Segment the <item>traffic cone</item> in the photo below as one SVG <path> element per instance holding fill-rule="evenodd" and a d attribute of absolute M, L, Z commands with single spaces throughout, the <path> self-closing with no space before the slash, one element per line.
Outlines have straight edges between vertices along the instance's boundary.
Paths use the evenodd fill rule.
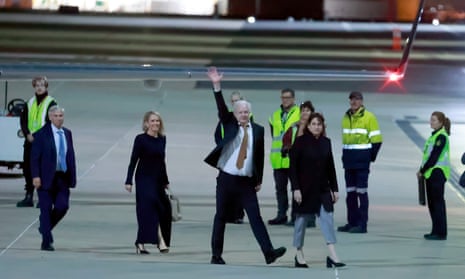
<path fill-rule="evenodd" d="M 401 50 L 401 30 L 398 28 L 394 28 L 392 34 L 392 50 Z"/>

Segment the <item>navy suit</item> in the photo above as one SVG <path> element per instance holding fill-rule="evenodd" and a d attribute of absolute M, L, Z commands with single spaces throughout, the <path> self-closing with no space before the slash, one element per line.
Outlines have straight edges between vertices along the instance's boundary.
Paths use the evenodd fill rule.
<path fill-rule="evenodd" d="M 266 257 L 273 253 L 273 248 L 268 233 L 261 217 L 255 187 L 262 184 L 263 171 L 264 165 L 264 127 L 252 122 L 250 122 L 253 134 L 252 155 L 252 177 L 233 175 L 227 173 L 220 170 L 219 176 L 217 178 L 216 201 L 216 213 L 214 218 L 214 222 L 211 242 L 212 248 L 212 253 L 214 257 L 221 257 L 223 250 L 224 235 L 228 209 L 236 199 L 240 200 L 246 212 L 255 237 L 260 246 L 262 251 Z M 218 168 L 218 164 L 223 148 L 234 140 L 239 130 L 238 120 L 228 110 L 221 92 L 215 92 L 214 94 L 218 110 L 218 114 L 223 125 L 224 129 L 224 136 L 210 154 L 205 158 L 205 162 L 213 167 Z"/>
<path fill-rule="evenodd" d="M 66 153 L 66 160 L 67 168 L 66 172 L 57 171 L 57 152 L 51 123 L 48 123 L 34 134 L 34 140 L 32 144 L 31 157 L 31 172 L 32 178 L 40 177 L 41 181 L 41 186 L 38 190 L 39 201 L 40 205 L 40 226 L 39 230 L 42 235 L 42 245 L 50 245 L 53 241 L 51 231 L 55 226 L 65 215 L 69 207 L 70 188 L 76 187 L 76 172 L 75 155 L 71 131 L 62 127 L 66 141 L 67 148 Z"/>

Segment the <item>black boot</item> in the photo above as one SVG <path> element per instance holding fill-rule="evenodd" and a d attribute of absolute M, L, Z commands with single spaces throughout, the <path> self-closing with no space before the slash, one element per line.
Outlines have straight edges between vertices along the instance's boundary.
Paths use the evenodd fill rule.
<path fill-rule="evenodd" d="M 33 194 L 31 193 L 26 193 L 25 198 L 22 200 L 18 202 L 17 202 L 16 206 L 19 207 L 33 207 Z"/>

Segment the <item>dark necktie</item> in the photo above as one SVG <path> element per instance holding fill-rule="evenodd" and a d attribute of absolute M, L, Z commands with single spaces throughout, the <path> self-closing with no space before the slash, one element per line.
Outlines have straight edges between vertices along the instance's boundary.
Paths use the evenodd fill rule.
<path fill-rule="evenodd" d="M 62 130 L 58 130 L 57 132 L 59 135 L 59 148 L 58 152 L 59 162 L 59 170 L 66 172 L 67 169 L 66 160 L 65 144 L 64 133 Z"/>
<path fill-rule="evenodd" d="M 248 135 L 247 126 L 245 125 L 241 125 L 244 135 L 243 133 L 243 138 L 241 143 L 237 160 L 236 165 L 236 166 L 238 169 L 242 169 L 244 165 L 244 160 L 246 159 L 247 151 L 248 139 Z"/>

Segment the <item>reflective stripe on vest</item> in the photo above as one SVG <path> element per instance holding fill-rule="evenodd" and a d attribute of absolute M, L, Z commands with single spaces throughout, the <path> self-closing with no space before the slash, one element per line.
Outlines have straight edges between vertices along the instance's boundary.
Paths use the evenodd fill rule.
<path fill-rule="evenodd" d="M 355 145 L 355 148 L 345 148 L 348 149 L 367 149 L 361 146 L 365 144 L 378 143 L 382 143 L 382 136 L 378 124 L 376 117 L 370 112 L 366 111 L 364 107 L 361 107 L 357 112 L 352 115 L 345 114 L 342 120 L 342 140 L 344 146 L 348 146 Z M 363 148 L 356 148 L 361 147 Z"/>
<path fill-rule="evenodd" d="M 282 147 L 282 139 L 285 132 L 295 123 L 300 120 L 300 108 L 295 104 L 289 111 L 285 122 L 283 124 L 281 117 L 282 109 L 276 110 L 270 118 L 269 122 L 272 127 L 272 141 L 270 155 L 270 159 L 271 165 L 273 169 L 289 168 L 290 164 L 289 157 L 282 157 L 281 151 Z"/>
<path fill-rule="evenodd" d="M 441 169 L 448 180 L 450 176 L 450 159 L 449 138 L 444 128 L 441 128 L 438 132 L 428 138 L 425 144 L 423 156 L 422 165 L 424 165 L 428 159 L 434 147 L 436 140 L 439 135 L 444 135 L 446 139 L 445 145 L 435 165 L 425 171 L 424 176 L 427 180 L 431 175 L 433 170 L 437 168 Z"/>
<path fill-rule="evenodd" d="M 343 149 L 358 149 L 356 150 L 370 149 L 372 148 L 372 144 L 370 143 L 368 144 L 345 144 L 343 145 Z"/>
<path fill-rule="evenodd" d="M 31 133 L 35 132 L 45 125 L 47 117 L 47 109 L 52 101 L 54 101 L 53 97 L 48 96 L 39 104 L 41 105 L 37 105 L 37 101 L 36 97 L 31 98 L 28 102 L 28 128 Z"/>

